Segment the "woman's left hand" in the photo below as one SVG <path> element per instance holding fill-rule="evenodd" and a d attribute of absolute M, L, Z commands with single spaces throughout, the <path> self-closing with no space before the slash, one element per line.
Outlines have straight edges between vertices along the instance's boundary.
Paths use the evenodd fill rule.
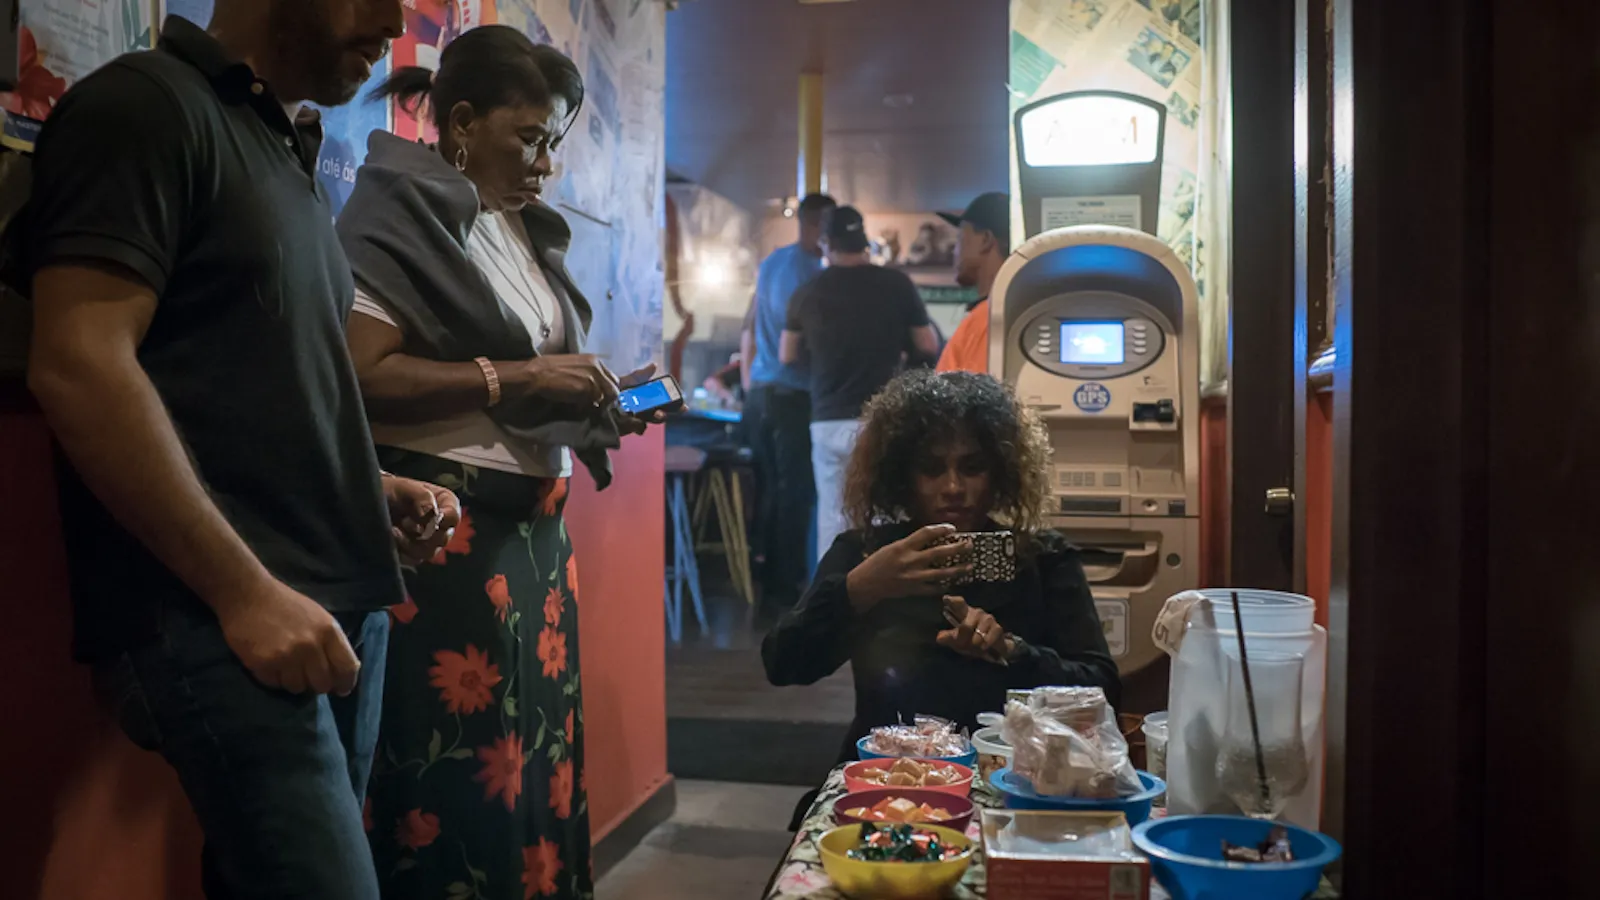
<path fill-rule="evenodd" d="M 391 533 L 403 562 L 414 565 L 426 562 L 448 543 L 460 519 L 459 499 L 450 490 L 420 481 L 385 475 L 384 485 L 391 521 Z"/>
<path fill-rule="evenodd" d="M 645 433 L 649 425 L 664 423 L 666 416 L 664 411 L 656 410 L 643 417 L 618 411 L 619 427 L 623 434 L 639 435 Z M 644 383 L 652 379 L 656 371 L 656 365 L 652 363 L 618 378 L 619 387 L 624 390 Z"/>
<path fill-rule="evenodd" d="M 936 639 L 939 644 L 965 656 L 988 661 L 1004 660 L 1011 650 L 1010 640 L 1005 630 L 992 615 L 980 609 L 969 606 L 962 597 L 948 596 L 944 598 L 945 605 L 961 623 L 959 626 L 939 632 Z"/>

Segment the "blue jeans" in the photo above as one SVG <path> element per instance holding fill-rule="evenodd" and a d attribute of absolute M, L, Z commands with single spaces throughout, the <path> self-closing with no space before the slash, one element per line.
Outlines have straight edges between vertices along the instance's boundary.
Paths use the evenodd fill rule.
<path fill-rule="evenodd" d="M 814 562 L 807 550 L 812 528 L 815 493 L 811 464 L 809 393 L 770 385 L 753 387 L 746 408 L 752 426 L 747 429 L 757 471 L 759 504 L 756 526 L 756 542 L 766 557 L 761 576 L 763 601 L 773 612 L 786 611 L 797 603 Z"/>
<path fill-rule="evenodd" d="M 129 737 L 141 747 L 160 753 L 176 771 L 204 832 L 203 883 L 208 900 L 379 900 L 377 882 L 363 824 L 363 799 L 376 745 L 389 622 L 386 612 L 339 614 L 339 619 L 362 662 L 360 685 L 349 697 L 297 695 L 261 686 L 228 648 L 214 615 L 197 604 L 191 608 L 172 604 L 164 610 L 159 639 L 94 666 L 95 689 Z"/>

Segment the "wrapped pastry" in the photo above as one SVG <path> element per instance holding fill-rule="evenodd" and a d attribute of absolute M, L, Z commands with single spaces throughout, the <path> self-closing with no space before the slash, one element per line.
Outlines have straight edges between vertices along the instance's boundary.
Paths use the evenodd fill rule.
<path fill-rule="evenodd" d="M 1041 795 L 1101 799 L 1131 795 L 1144 788 L 1129 760 L 1127 742 L 1116 725 L 1114 714 L 1101 688 L 1050 687 L 1033 690 L 1026 704 L 1015 701 L 1008 703 L 1001 734 L 1014 750 L 1013 773 L 1030 781 L 1035 791 Z"/>

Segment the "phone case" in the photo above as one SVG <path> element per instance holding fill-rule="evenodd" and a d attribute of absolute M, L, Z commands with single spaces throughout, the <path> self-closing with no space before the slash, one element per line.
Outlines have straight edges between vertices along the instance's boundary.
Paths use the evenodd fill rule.
<path fill-rule="evenodd" d="M 954 566 L 970 561 L 974 567 L 971 575 L 952 580 L 951 584 L 963 584 L 976 581 L 987 582 L 1008 582 L 1016 578 L 1016 547 L 1014 534 L 1008 531 L 959 533 L 939 541 L 937 547 L 966 540 L 971 542 L 973 549 L 970 557 L 963 555 L 952 560 L 949 565 Z"/>

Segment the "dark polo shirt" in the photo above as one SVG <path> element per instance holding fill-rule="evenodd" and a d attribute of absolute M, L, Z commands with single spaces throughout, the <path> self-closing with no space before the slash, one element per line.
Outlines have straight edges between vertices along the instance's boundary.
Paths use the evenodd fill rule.
<path fill-rule="evenodd" d="M 63 263 L 109 264 L 134 273 L 154 288 L 160 302 L 138 354 L 209 492 L 230 523 L 274 575 L 333 611 L 376 610 L 403 598 L 378 469 L 343 329 L 353 301 L 353 280 L 333 228 L 331 207 L 315 176 L 322 129 L 313 112 L 292 123 L 270 89 L 201 29 L 178 17 L 165 23 L 158 49 L 121 57 L 80 82 L 57 104 L 37 143 L 34 189 L 28 214 L 27 259 L 32 269 Z M 101 658 L 154 637 L 165 604 L 196 604 L 200 600 L 111 517 L 63 459 L 60 467 L 61 501 L 75 609 L 75 650 L 81 659 Z"/>

